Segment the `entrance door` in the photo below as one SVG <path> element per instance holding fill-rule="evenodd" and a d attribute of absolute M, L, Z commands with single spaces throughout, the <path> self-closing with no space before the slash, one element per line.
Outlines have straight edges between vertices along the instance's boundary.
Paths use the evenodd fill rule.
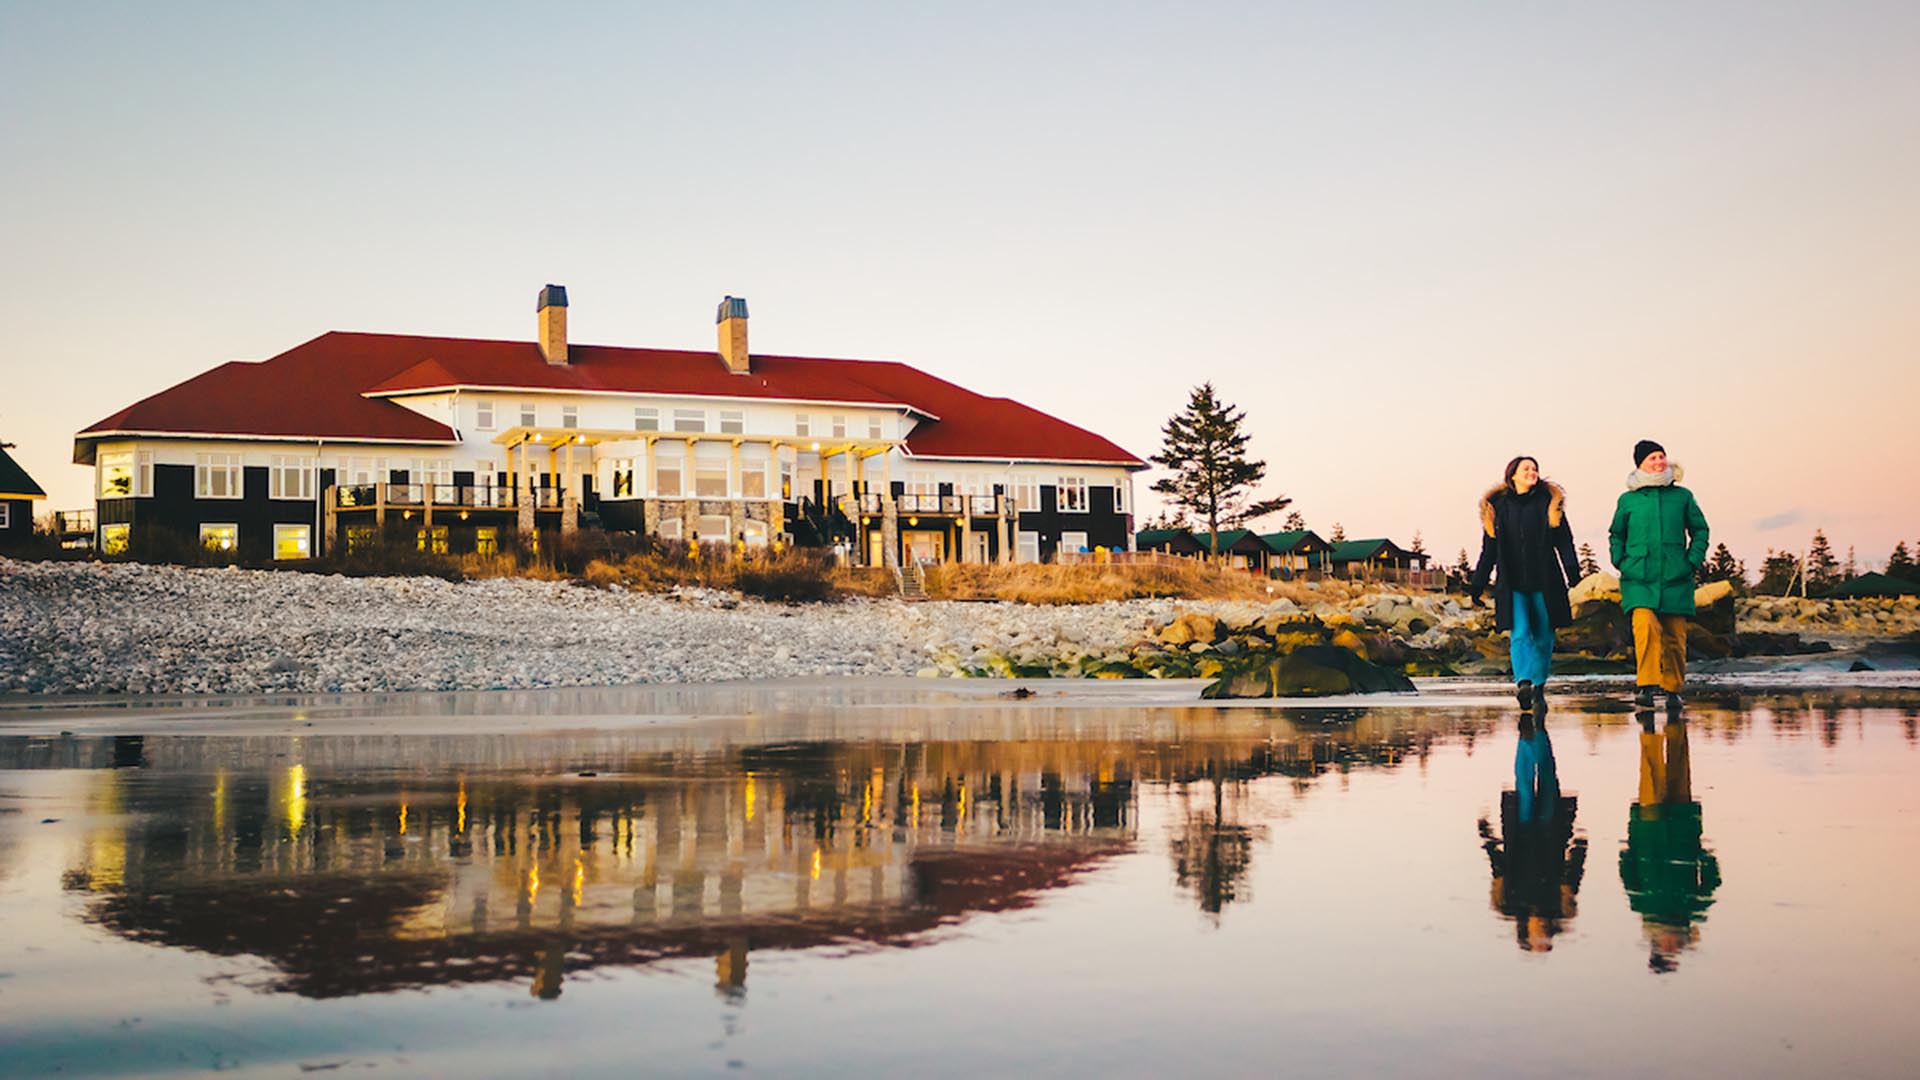
<path fill-rule="evenodd" d="M 937 563 L 943 560 L 944 534 L 937 532 L 913 530 L 903 533 L 909 558 L 919 562 Z"/>
<path fill-rule="evenodd" d="M 976 532 L 971 535 L 971 543 L 966 557 L 966 561 L 977 564 L 986 564 L 990 562 L 990 549 L 989 536 L 983 532 Z"/>
<path fill-rule="evenodd" d="M 881 530 L 873 529 L 868 534 L 867 566 L 876 567 L 885 565 L 885 555 L 884 536 Z"/>

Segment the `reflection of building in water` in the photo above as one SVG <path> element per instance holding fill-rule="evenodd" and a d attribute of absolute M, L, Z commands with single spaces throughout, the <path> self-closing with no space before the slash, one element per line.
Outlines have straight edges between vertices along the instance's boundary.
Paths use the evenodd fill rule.
<path fill-rule="evenodd" d="M 1550 951 L 1553 939 L 1577 913 L 1577 895 L 1582 880 L 1587 849 L 1586 837 L 1574 835 L 1578 797 L 1561 792 L 1550 737 L 1544 726 L 1537 729 L 1523 713 L 1516 748 L 1514 789 L 1501 792 L 1501 832 L 1497 837 L 1484 816 L 1477 825 L 1493 873 L 1489 899 L 1494 909 L 1513 921 L 1518 946 L 1532 952 Z"/>
<path fill-rule="evenodd" d="M 1721 880 L 1717 858 L 1703 847 L 1702 805 L 1692 798 L 1687 724 L 1683 721 L 1666 723 L 1664 731 L 1656 731 L 1649 717 L 1640 736 L 1639 798 L 1630 808 L 1627 843 L 1620 856 L 1620 874 L 1633 910 L 1641 915 L 1650 947 L 1649 967 L 1658 974 L 1674 970 L 1681 952 L 1700 940 L 1698 927 Z"/>
<path fill-rule="evenodd" d="M 98 774 L 102 814 L 110 817 L 68 876 L 70 887 L 95 893 L 89 917 L 133 939 L 267 959 L 281 971 L 272 987 L 320 997 L 453 982 L 518 979 L 543 998 L 559 995 L 570 972 L 695 955 L 713 963 L 720 993 L 744 994 L 750 950 L 850 943 L 915 944 L 927 930 L 971 913 L 1019 908 L 1134 843 L 1139 786 L 1288 775 L 1304 786 L 1320 774 L 1423 757 L 1434 735 L 1364 718 L 1343 727 L 1292 734 L 1272 723 L 1245 733 L 1144 742 L 1103 736 L 936 742 L 783 742 L 692 750 L 659 738 L 642 749 L 626 738 L 148 738 L 138 784 L 119 771 Z M 0 741 L 0 766 L 21 757 L 111 765 L 107 750 Z M 1241 844 L 1230 874 L 1223 854 L 1214 881 L 1236 881 L 1250 852 Z M 1211 825 L 1233 827 L 1232 814 L 1214 814 Z"/>

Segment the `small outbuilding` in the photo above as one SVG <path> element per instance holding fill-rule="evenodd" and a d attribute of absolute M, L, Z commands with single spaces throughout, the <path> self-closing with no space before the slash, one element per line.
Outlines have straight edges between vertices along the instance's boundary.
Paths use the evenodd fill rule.
<path fill-rule="evenodd" d="M 1920 583 L 1899 578 L 1876 572 L 1869 572 L 1858 576 L 1822 594 L 1822 598 L 1889 598 L 1920 595 Z"/>
<path fill-rule="evenodd" d="M 1270 569 L 1281 574 L 1290 574 L 1304 571 L 1313 566 L 1314 557 L 1324 553 L 1329 549 L 1329 543 L 1310 530 L 1300 529 L 1266 534 L 1261 537 L 1270 550 Z"/>
<path fill-rule="evenodd" d="M 46 497 L 45 492 L 6 451 L 8 444 L 0 443 L 0 551 L 18 550 L 30 542 L 33 534 L 33 503 Z"/>
<path fill-rule="evenodd" d="M 1189 558 L 1206 554 L 1206 546 L 1195 539 L 1189 530 L 1182 528 L 1148 529 L 1139 531 L 1135 538 L 1135 550 L 1145 552 L 1158 552 Z"/>

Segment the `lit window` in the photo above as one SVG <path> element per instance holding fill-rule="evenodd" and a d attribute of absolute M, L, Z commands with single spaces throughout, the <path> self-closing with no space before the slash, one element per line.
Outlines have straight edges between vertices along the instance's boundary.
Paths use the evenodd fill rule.
<path fill-rule="evenodd" d="M 729 477 L 731 448 L 724 443 L 702 442 L 695 447 L 694 494 L 699 497 L 724 498 L 729 495 Z"/>
<path fill-rule="evenodd" d="M 370 549 L 375 545 L 377 533 L 374 526 L 349 526 L 346 531 L 346 548 L 349 553 Z"/>
<path fill-rule="evenodd" d="M 704 410 L 692 409 L 675 409 L 674 414 L 674 431 L 691 433 L 702 432 L 706 431 L 706 414 Z"/>
<path fill-rule="evenodd" d="M 744 411 L 732 411 L 722 410 L 719 414 L 719 430 L 723 433 L 744 433 Z"/>
<path fill-rule="evenodd" d="M 767 460 L 765 447 L 749 445 L 742 448 L 741 465 L 741 496 L 745 498 L 763 498 L 767 496 Z"/>
<path fill-rule="evenodd" d="M 419 551 L 426 551 L 436 554 L 446 554 L 448 550 L 448 528 L 444 526 L 435 526 L 430 528 L 420 528 L 417 533 L 417 546 Z"/>
<path fill-rule="evenodd" d="M 243 495 L 241 460 L 238 454 L 198 454 L 196 465 L 196 493 L 199 498 L 222 499 L 240 499 Z"/>
<path fill-rule="evenodd" d="M 765 522 L 753 521 L 745 521 L 742 526 L 742 539 L 746 545 L 754 547 L 764 547 L 768 541 L 768 526 Z"/>
<path fill-rule="evenodd" d="M 309 500 L 313 498 L 313 474 L 310 459 L 294 456 L 275 455 L 272 460 L 272 468 L 270 472 L 270 499 Z"/>
<path fill-rule="evenodd" d="M 232 523 L 202 524 L 199 528 L 199 539 L 202 547 L 214 552 L 231 553 L 237 546 L 237 525 Z"/>
<path fill-rule="evenodd" d="M 134 468 L 134 456 L 131 450 L 100 454 L 98 458 L 99 492 L 101 498 L 129 497 L 134 494 L 135 473 Z"/>
<path fill-rule="evenodd" d="M 834 415 L 831 419 L 831 426 L 832 436 L 836 438 L 844 438 L 847 434 L 847 418 L 843 415 Z"/>
<path fill-rule="evenodd" d="M 476 404 L 476 429 L 489 431 L 494 429 L 494 404 L 489 400 L 478 400 Z"/>
<path fill-rule="evenodd" d="M 811 428 L 811 419 L 809 415 L 804 413 L 796 415 L 795 426 L 795 431 L 796 435 L 804 437 L 810 436 Z"/>
<path fill-rule="evenodd" d="M 659 410 L 654 407 L 636 407 L 634 411 L 634 431 L 659 431 Z"/>
<path fill-rule="evenodd" d="M 535 404 L 530 402 L 522 402 L 519 407 L 520 417 L 519 426 L 524 427 L 532 427 L 537 425 L 537 413 Z"/>
<path fill-rule="evenodd" d="M 882 438 L 883 426 L 882 420 L 878 417 L 870 417 L 868 420 L 868 431 L 867 438 L 877 440 Z"/>
<path fill-rule="evenodd" d="M 780 498 L 785 499 L 792 499 L 795 465 L 794 460 L 783 451 L 778 456 L 778 461 L 780 477 Z"/>
<path fill-rule="evenodd" d="M 498 538 L 497 527 L 478 527 L 475 532 L 475 553 L 484 556 L 492 556 L 498 554 Z"/>
<path fill-rule="evenodd" d="M 309 559 L 311 553 L 311 540 L 312 526 L 303 524 L 275 524 L 274 529 L 274 559 L 279 560 Z"/>
<path fill-rule="evenodd" d="M 634 462 L 632 458 L 613 459 L 610 463 L 611 480 L 610 489 L 614 498 L 629 498 L 633 496 L 634 474 Z"/>
<path fill-rule="evenodd" d="M 1057 491 L 1057 511 L 1063 513 L 1073 513 L 1086 512 L 1088 507 L 1087 494 L 1087 484 L 1084 476 L 1063 476 L 1058 478 Z"/>
<path fill-rule="evenodd" d="M 99 535 L 100 552 L 105 555 L 117 555 L 127 553 L 130 541 L 130 524 L 108 524 L 100 526 Z"/>
<path fill-rule="evenodd" d="M 562 428 L 577 429 L 579 425 L 578 407 L 574 405 L 564 405 L 561 410 L 562 416 Z"/>
<path fill-rule="evenodd" d="M 676 498 L 682 496 L 682 480 L 684 461 L 683 449 L 676 445 L 662 444 L 656 448 L 655 456 L 654 483 L 655 494 L 661 497 Z"/>

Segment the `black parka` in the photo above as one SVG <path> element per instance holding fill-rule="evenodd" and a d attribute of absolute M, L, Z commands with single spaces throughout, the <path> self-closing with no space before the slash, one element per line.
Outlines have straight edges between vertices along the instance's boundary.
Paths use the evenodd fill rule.
<path fill-rule="evenodd" d="M 1572 621 L 1567 589 L 1581 578 L 1571 530 L 1564 515 L 1565 492 L 1556 484 L 1543 481 L 1521 496 L 1503 485 L 1489 490 L 1481 499 L 1482 547 L 1470 588 L 1475 597 L 1486 591 L 1489 576 L 1498 567 L 1493 579 L 1497 628 L 1512 630 L 1512 595 L 1515 591 L 1543 593 L 1551 627 L 1564 627 Z"/>

